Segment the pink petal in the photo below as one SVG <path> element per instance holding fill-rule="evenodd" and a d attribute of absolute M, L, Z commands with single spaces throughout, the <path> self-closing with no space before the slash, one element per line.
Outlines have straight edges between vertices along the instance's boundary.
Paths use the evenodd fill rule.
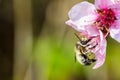
<path fill-rule="evenodd" d="M 84 2 L 79 3 L 72 7 L 72 8 L 69 12 L 68 14 L 70 19 L 73 21 L 74 21 L 78 20 L 84 16 L 86 16 L 90 14 L 90 13 L 94 13 L 95 8 L 94 5 L 88 2 L 84 1 Z"/>
<path fill-rule="evenodd" d="M 105 52 L 102 56 L 101 53 L 100 54 L 98 50 L 97 54 L 98 54 L 96 58 L 97 58 L 96 64 L 94 65 L 93 69 L 96 69 L 103 65 L 103 64 L 105 60 L 106 53 Z"/>
<path fill-rule="evenodd" d="M 85 29 L 88 35 L 93 36 L 98 36 L 99 34 L 99 30 L 94 26 L 86 26 Z"/>
<path fill-rule="evenodd" d="M 65 23 L 68 25 L 73 27 L 71 28 L 73 28 L 78 31 L 81 32 L 85 31 L 86 24 L 87 25 L 92 25 L 94 22 L 96 18 L 96 16 L 94 15 L 87 15 L 89 16 L 85 16 L 81 18 L 80 19 L 75 21 L 69 20 Z"/>
<path fill-rule="evenodd" d="M 79 26 L 90 25 L 94 23 L 97 17 L 96 15 L 90 14 L 87 16 L 85 16 L 76 21 L 73 22 L 77 22 L 75 23 Z"/>
<path fill-rule="evenodd" d="M 110 25 L 110 29 L 117 29 L 115 30 L 120 29 L 120 19 L 119 19 L 115 20 L 115 21 L 112 25 L 111 27 Z"/>
<path fill-rule="evenodd" d="M 96 59 L 97 59 L 96 63 L 93 68 L 94 69 L 96 69 L 103 65 L 104 61 L 105 61 L 106 53 L 106 43 L 107 45 L 106 40 L 104 37 L 100 40 L 99 46 L 98 44 L 99 49 L 95 52 Z"/>
<path fill-rule="evenodd" d="M 99 9 L 104 8 L 109 8 L 107 7 L 114 4 L 113 1 L 114 0 L 95 0 L 95 4 L 96 8 L 101 8 Z"/>
<path fill-rule="evenodd" d="M 70 26 L 79 32 L 83 32 L 84 30 L 84 26 L 79 26 L 74 22 L 72 20 L 68 20 L 67 22 L 66 20 L 66 24 Z"/>
<path fill-rule="evenodd" d="M 109 6 L 109 8 L 111 8 L 114 12 L 117 19 L 118 20 L 120 20 L 120 1 L 119 3 Z"/>

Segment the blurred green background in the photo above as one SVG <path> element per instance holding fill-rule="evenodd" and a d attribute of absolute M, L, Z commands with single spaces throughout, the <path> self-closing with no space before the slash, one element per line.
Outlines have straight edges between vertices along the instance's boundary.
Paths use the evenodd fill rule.
<path fill-rule="evenodd" d="M 77 62 L 75 62 L 74 48 L 74 44 L 75 44 L 77 40 L 75 36 L 74 37 L 74 33 L 78 33 L 70 27 L 65 24 L 65 21 L 69 20 L 68 19 L 68 12 L 72 6 L 79 2 L 83 1 L 81 0 L 0 0 L 0 37 L 1 37 L 0 42 L 0 80 L 120 80 L 120 47 L 120 43 L 116 42 L 116 41 L 109 37 L 108 36 L 107 43 L 107 51 L 106 60 L 103 66 L 95 70 L 91 69 L 93 65 L 89 66 L 83 66 Z M 88 1 L 93 3 L 93 0 L 86 0 Z"/>

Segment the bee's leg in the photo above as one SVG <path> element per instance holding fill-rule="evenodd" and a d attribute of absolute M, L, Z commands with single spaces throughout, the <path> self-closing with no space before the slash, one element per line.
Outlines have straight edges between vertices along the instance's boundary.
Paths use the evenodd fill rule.
<path fill-rule="evenodd" d="M 98 44 L 96 42 L 96 44 L 89 48 L 91 50 L 95 48 Z"/>
<path fill-rule="evenodd" d="M 91 62 L 96 62 L 96 59 L 91 59 Z"/>
<path fill-rule="evenodd" d="M 91 37 L 87 40 L 85 41 L 86 45 L 86 46 L 97 45 L 93 43 L 96 43 L 95 39 L 94 41 L 95 37 L 93 37 L 95 36 Z"/>
<path fill-rule="evenodd" d="M 86 48 L 86 50 L 92 50 L 99 44 L 95 43 L 97 44 L 91 43 L 93 44 L 88 44 Z"/>
<path fill-rule="evenodd" d="M 94 42 L 93 38 L 95 37 L 91 37 L 87 39 L 85 38 L 81 38 L 80 45 L 84 47 L 86 47 L 94 43 Z"/>
<path fill-rule="evenodd" d="M 89 39 L 84 41 L 84 40 L 79 41 L 81 42 L 81 46 L 87 46 L 87 43 L 91 41 L 92 39 L 91 38 Z"/>

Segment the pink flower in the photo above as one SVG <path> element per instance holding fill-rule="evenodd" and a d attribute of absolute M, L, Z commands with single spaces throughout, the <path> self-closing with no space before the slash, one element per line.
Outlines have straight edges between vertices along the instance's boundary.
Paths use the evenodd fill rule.
<path fill-rule="evenodd" d="M 99 38 L 97 40 L 99 44 L 99 45 L 96 50 L 95 52 L 94 50 L 97 60 L 97 61 L 94 67 L 93 68 L 95 69 L 99 67 L 103 64 L 105 60 L 106 50 L 106 39 L 105 39 L 108 35 L 109 33 L 111 37 L 117 41 L 120 42 L 120 2 L 117 0 L 95 0 L 95 5 L 94 5 L 91 3 L 85 1 L 77 4 L 74 6 L 72 8 L 69 12 L 68 14 L 70 19 L 65 23 L 68 24 L 70 26 L 71 26 L 76 30 L 82 33 L 86 34 L 90 36 L 99 36 Z"/>
<path fill-rule="evenodd" d="M 90 25 L 91 25 L 102 31 L 102 34 L 103 32 L 104 36 L 107 36 L 110 32 L 111 37 L 119 42 L 120 42 L 120 2 L 117 2 L 116 4 L 116 0 L 95 0 L 95 5 L 94 5 L 90 3 L 85 1 L 77 4 L 70 10 L 68 14 L 70 19 L 71 20 L 69 20 L 65 23 L 71 26 L 75 29 L 80 32 L 85 31 L 85 26 Z"/>

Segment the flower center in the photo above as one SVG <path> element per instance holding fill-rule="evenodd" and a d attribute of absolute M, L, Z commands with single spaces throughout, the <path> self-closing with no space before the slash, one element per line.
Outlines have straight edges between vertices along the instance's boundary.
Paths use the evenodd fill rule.
<path fill-rule="evenodd" d="M 105 34 L 107 34 L 110 26 L 112 25 L 117 18 L 115 17 L 115 13 L 110 9 L 97 9 L 98 17 L 96 20 L 95 25 Z"/>

